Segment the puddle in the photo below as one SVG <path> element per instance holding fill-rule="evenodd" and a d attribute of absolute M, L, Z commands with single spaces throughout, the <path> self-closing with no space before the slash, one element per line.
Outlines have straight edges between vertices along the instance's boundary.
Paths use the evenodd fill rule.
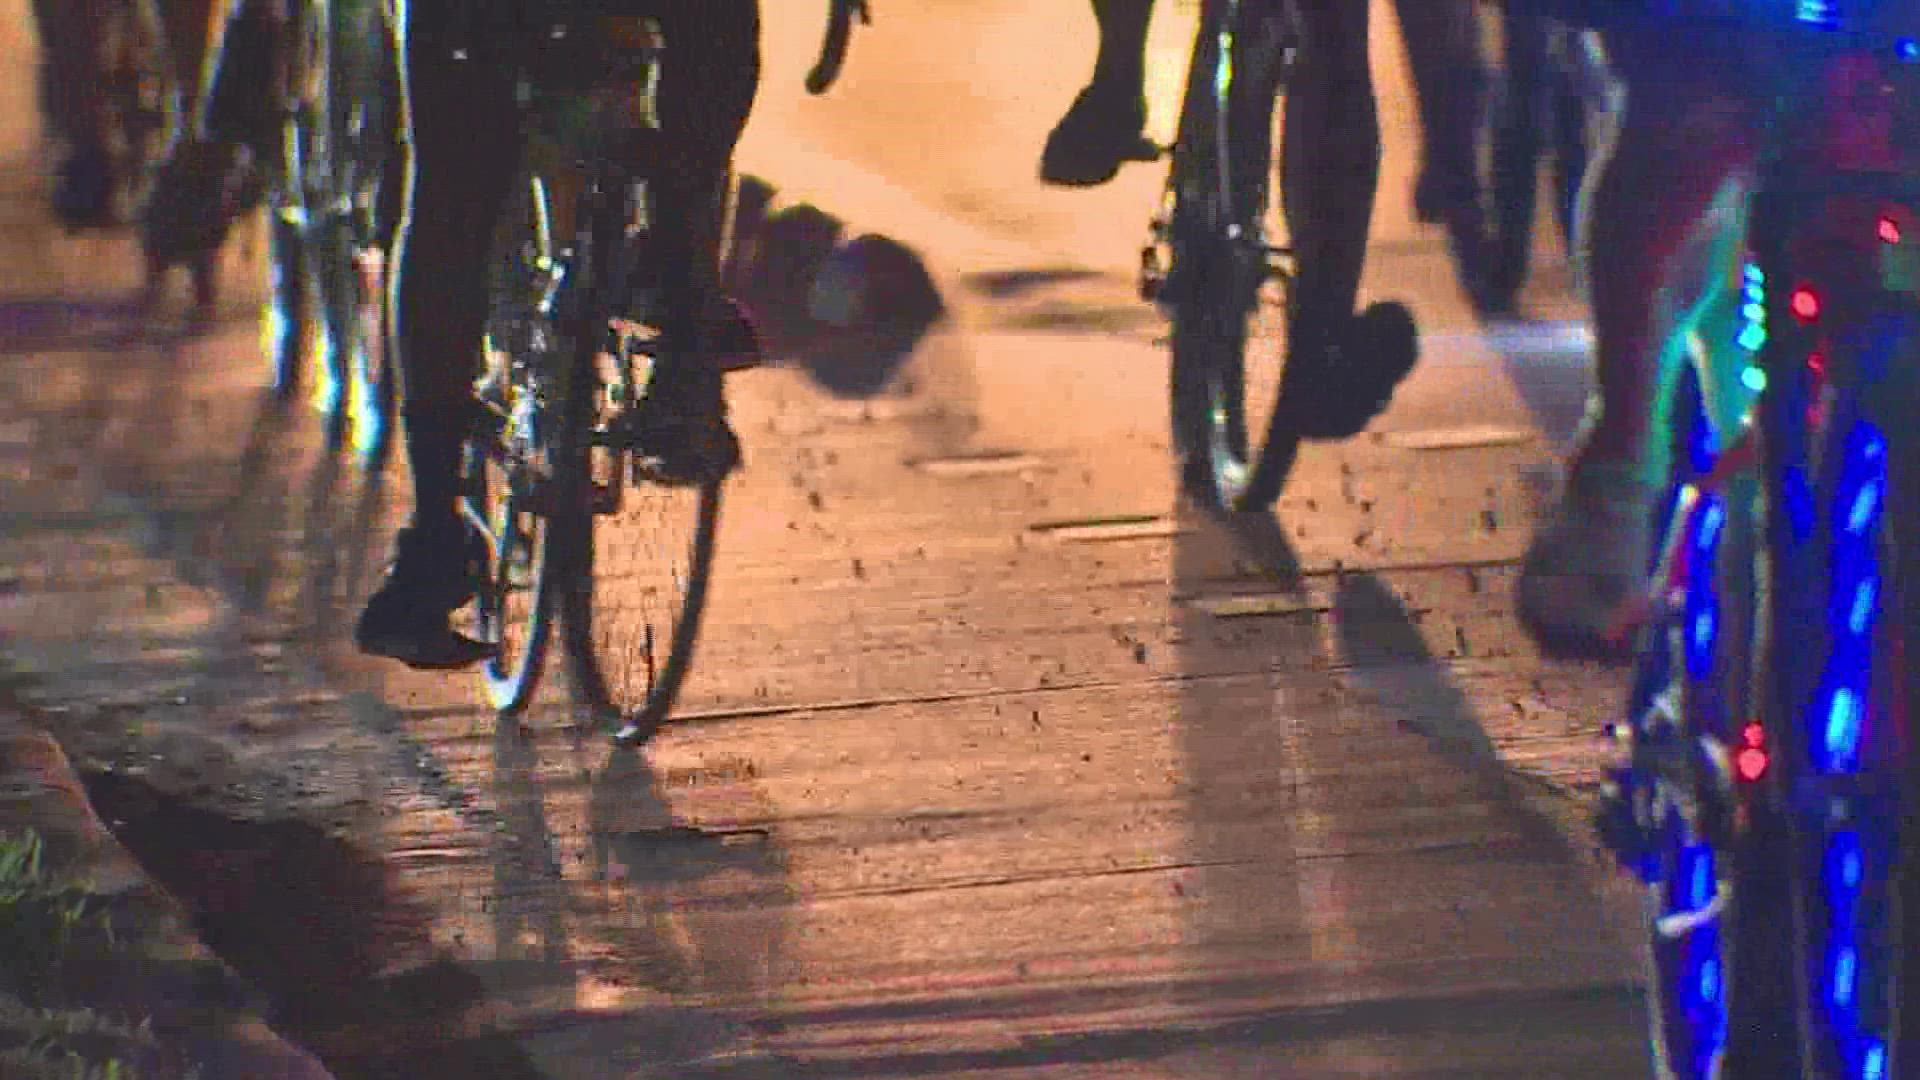
<path fill-rule="evenodd" d="M 296 820 L 251 820 L 203 807 L 120 772 L 91 771 L 81 777 L 98 812 L 151 875 L 186 906 L 203 941 L 272 1002 L 275 1028 L 317 1054 L 340 1080 L 370 1080 L 375 1077 L 468 1075 L 532 1080 L 543 1075 L 508 1036 L 481 1030 L 487 989 L 474 974 L 448 962 L 427 962 L 429 916 L 424 905 L 402 894 L 380 857 L 316 825 Z"/>

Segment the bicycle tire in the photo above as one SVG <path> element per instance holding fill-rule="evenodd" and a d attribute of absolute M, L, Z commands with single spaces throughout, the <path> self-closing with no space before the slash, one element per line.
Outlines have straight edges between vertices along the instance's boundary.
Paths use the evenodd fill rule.
<path fill-rule="evenodd" d="M 1757 886 L 1779 849 L 1779 823 L 1762 808 L 1740 829 L 1740 794 L 1724 762 L 1739 739 L 1754 620 L 1755 541 L 1750 482 L 1703 494 L 1694 486 L 1713 466 L 1713 429 L 1694 371 L 1686 369 L 1670 412 L 1674 477 L 1665 500 L 1651 509 L 1662 541 L 1653 572 L 1672 589 L 1639 641 L 1625 721 L 1615 727 L 1632 754 L 1626 767 L 1613 773 L 1600 819 L 1601 832 L 1645 886 L 1648 1015 L 1654 1071 L 1663 1080 L 1715 1080 L 1728 1075 L 1729 1031 L 1743 1029 L 1740 1017 L 1785 1007 L 1791 996 L 1785 983 L 1747 974 L 1781 970 L 1784 960 L 1776 940 L 1756 931 L 1785 912 L 1766 905 L 1783 890 Z"/>
<path fill-rule="evenodd" d="M 1233 23 L 1262 18 L 1237 3 L 1209 0 L 1193 51 L 1168 186 L 1173 254 L 1167 288 L 1172 348 L 1170 390 L 1174 444 L 1184 489 L 1211 509 L 1260 510 L 1273 504 L 1296 456 L 1299 439 L 1273 418 L 1249 424 L 1249 402 L 1278 404 L 1277 371 L 1269 390 L 1259 378 L 1249 388 L 1248 349 L 1255 343 L 1248 324 L 1263 305 L 1262 287 L 1277 276 L 1264 239 L 1270 189 L 1272 112 L 1281 75 L 1263 81 L 1241 59 L 1245 51 L 1282 48 L 1278 37 L 1245 42 L 1250 28 Z M 1222 56 L 1222 36 L 1211 27 L 1229 27 L 1234 56 Z M 1223 64 L 1240 71 L 1224 83 L 1215 73 Z"/>
<path fill-rule="evenodd" d="M 656 619 L 643 614 L 637 624 L 623 632 L 608 625 L 615 622 L 605 600 L 609 585 L 618 578 L 602 573 L 613 561 L 599 540 L 581 545 L 587 557 L 575 588 L 566 591 L 562 618 L 564 646 L 575 691 L 590 710 L 615 722 L 611 737 L 617 745 L 636 745 L 649 739 L 667 720 L 691 667 L 710 589 L 724 484 L 713 480 L 692 489 L 642 488 L 654 498 L 694 499 L 692 536 L 687 540 L 679 609 Z M 664 630 L 665 648 L 660 647 L 658 630 Z"/>
<path fill-rule="evenodd" d="M 555 253 L 546 187 L 528 176 L 505 204 L 496 232 L 479 415 L 464 458 L 466 515 L 488 546 L 484 572 L 475 583 L 474 618 L 476 636 L 498 650 L 482 667 L 482 682 L 489 704 L 503 716 L 521 713 L 534 699 L 542 674 L 556 607 L 556 595 L 572 569 L 565 557 L 580 439 L 568 417 L 578 412 L 566 346 L 545 305 Z"/>
<path fill-rule="evenodd" d="M 384 5 L 361 0 L 327 0 L 302 6 L 293 53 L 298 70 L 293 81 L 311 92 L 287 113 L 275 193 L 271 196 L 276 242 L 270 250 L 274 303 L 268 328 L 275 384 L 284 395 L 297 382 L 310 350 L 321 354 L 314 404 L 326 417 L 329 441 L 336 445 L 348 439 L 364 461 L 378 461 L 386 446 L 395 394 L 384 351 L 384 291 L 370 259 L 383 266 L 393 227 L 385 191 L 399 117 L 393 97 L 398 81 L 392 63 L 394 32 Z"/>
<path fill-rule="evenodd" d="M 1914 836 L 1898 824 L 1912 813 L 1910 742 L 1914 679 L 1904 653 L 1912 620 L 1911 557 L 1903 557 L 1890 519 L 1890 473 L 1916 398 L 1835 376 L 1825 403 L 1804 370 L 1787 379 L 1774 413 L 1768 473 L 1780 487 L 1768 592 L 1775 600 L 1767 721 L 1786 745 L 1776 754 L 1785 767 L 1777 781 L 1793 812 L 1793 958 L 1803 1055 L 1808 1075 L 1861 1077 L 1909 1075 L 1916 1052 L 1895 1037 L 1916 987 L 1902 985 L 1902 944 L 1914 910 L 1900 892 L 1902 850 L 1913 850 Z M 1859 373 L 1872 366 L 1852 353 L 1861 336 L 1834 332 L 1816 350 L 1830 371 Z M 1908 317 L 1904 330 L 1879 340 L 1902 340 L 1920 332 L 1920 321 Z"/>

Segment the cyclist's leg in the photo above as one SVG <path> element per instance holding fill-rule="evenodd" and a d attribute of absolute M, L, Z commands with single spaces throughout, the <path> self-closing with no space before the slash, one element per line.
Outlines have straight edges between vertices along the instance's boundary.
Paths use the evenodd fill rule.
<path fill-rule="evenodd" d="M 1068 186 L 1092 186 L 1110 181 L 1125 160 L 1150 160 L 1156 151 L 1142 136 L 1146 118 L 1144 91 L 1145 48 L 1154 0 L 1092 0 L 1099 31 L 1099 45 L 1094 74 L 1049 136 L 1043 151 L 1040 173 L 1044 182 Z"/>
<path fill-rule="evenodd" d="M 1522 619 L 1537 635 L 1575 646 L 1619 644 L 1620 620 L 1642 588 L 1652 540 L 1651 505 L 1672 468 L 1661 414 L 1671 380 L 1662 365 L 1682 355 L 1663 346 L 1671 327 L 1660 325 L 1669 276 L 1723 186 L 1751 166 L 1757 147 L 1754 116 L 1742 89 L 1738 53 L 1711 35 L 1728 32 L 1712 28 L 1638 27 L 1608 30 L 1607 45 L 1627 92 L 1619 127 L 1589 182 L 1584 224 L 1595 335 L 1597 393 L 1577 447 L 1570 456 L 1566 489 L 1529 547 L 1518 595 Z"/>
<path fill-rule="evenodd" d="M 1368 0 L 1296 0 L 1303 41 L 1286 93 L 1281 178 L 1283 206 L 1297 263 L 1280 408 L 1301 437 L 1343 439 L 1357 433 L 1388 404 L 1394 387 L 1412 368 L 1417 348 L 1410 317 L 1398 304 L 1376 304 L 1358 318 L 1355 310 L 1378 179 L 1380 136 L 1368 55 Z"/>
<path fill-rule="evenodd" d="M 469 534 L 459 515 L 460 457 L 474 414 L 473 386 L 485 319 L 487 257 L 494 225 L 512 179 L 518 150 L 511 65 L 488 55 L 481 40 L 468 41 L 455 21 L 465 0 L 415 0 L 408 6 L 404 86 L 414 151 L 394 289 L 397 352 L 402 374 L 402 419 L 414 494 L 411 517 L 397 540 L 396 560 L 361 615 L 354 635 L 361 650 L 427 668 L 461 667 L 483 658 L 489 649 L 451 629 L 449 615 L 471 595 L 466 557 Z"/>
<path fill-rule="evenodd" d="M 659 261 L 665 271 L 666 351 L 638 415 L 640 446 L 657 478 L 671 482 L 693 482 L 728 472 L 738 461 L 739 446 L 725 419 L 720 354 L 739 350 L 740 337 L 752 338 L 721 293 L 719 263 L 733 151 L 751 111 L 759 78 L 759 0 L 646 0 L 661 22 L 668 47 L 656 95 L 668 160 L 645 163 L 657 197 Z"/>
<path fill-rule="evenodd" d="M 1421 165 L 1412 197 L 1417 218 L 1424 222 L 1442 224 L 1446 229 L 1457 276 L 1478 309 L 1490 313 L 1503 307 L 1487 285 L 1492 262 L 1478 163 L 1478 144 L 1485 99 L 1486 67 L 1482 53 L 1478 0 L 1396 0 L 1395 6 L 1419 112 L 1421 128 Z"/>
<path fill-rule="evenodd" d="M 1539 164 L 1550 104 L 1549 29 L 1545 15 L 1530 9 L 1530 0 L 1508 0 L 1503 9 L 1506 89 L 1495 122 L 1492 160 L 1499 289 L 1511 296 L 1519 291 L 1528 275 L 1536 211 Z"/>
<path fill-rule="evenodd" d="M 99 90 L 102 77 L 102 32 L 108 18 L 108 0 L 34 0 L 33 11 L 42 52 L 40 85 L 43 112 L 51 130 L 67 143 L 67 155 L 58 172 L 53 200 L 56 215 L 65 223 L 74 227 L 106 224 L 111 219 L 113 183 L 105 99 Z"/>

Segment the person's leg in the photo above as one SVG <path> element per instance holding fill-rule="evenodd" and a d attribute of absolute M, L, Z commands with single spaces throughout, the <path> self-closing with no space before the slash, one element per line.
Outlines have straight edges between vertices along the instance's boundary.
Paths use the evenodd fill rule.
<path fill-rule="evenodd" d="M 1349 438 L 1388 405 L 1394 387 L 1412 369 L 1417 349 L 1411 317 L 1399 303 L 1377 303 L 1356 319 L 1355 312 L 1378 179 L 1380 135 L 1368 56 L 1368 0 L 1301 0 L 1298 6 L 1303 40 L 1286 92 L 1281 177 L 1283 208 L 1297 262 L 1280 407 L 1300 434 L 1308 438 Z"/>
<path fill-rule="evenodd" d="M 1421 166 L 1412 197 L 1417 219 L 1445 226 L 1458 280 L 1477 308 L 1487 312 L 1494 297 L 1486 287 L 1491 258 L 1477 152 L 1485 105 L 1486 75 L 1482 47 L 1479 0 L 1396 0 L 1396 12 L 1421 120 Z"/>
<path fill-rule="evenodd" d="M 691 482 L 726 473 L 739 461 L 739 446 L 725 419 L 720 355 L 754 348 L 751 332 L 743 327 L 722 295 L 720 269 L 733 152 L 751 112 L 760 73 L 758 0 L 654 0 L 667 46 L 658 89 L 658 112 L 669 160 L 645 163 L 657 200 L 659 265 L 673 271 L 664 282 L 667 352 L 639 412 L 641 448 L 655 478 L 669 482 Z"/>
<path fill-rule="evenodd" d="M 1529 547 L 1518 595 L 1521 619 L 1543 642 L 1582 651 L 1617 649 L 1624 644 L 1623 616 L 1638 601 L 1651 551 L 1651 505 L 1672 468 L 1663 415 L 1673 380 L 1661 361 L 1682 355 L 1665 347 L 1669 330 L 1655 314 L 1672 308 L 1664 294 L 1677 258 L 1694 239 L 1722 187 L 1750 167 L 1757 149 L 1754 118 L 1735 85 L 1723 83 L 1737 71 L 1737 54 L 1715 52 L 1709 41 L 1668 28 L 1609 31 L 1607 41 L 1626 87 L 1625 110 L 1614 138 L 1589 181 L 1582 243 L 1588 253 L 1598 392 L 1568 466 L 1566 490 Z"/>
<path fill-rule="evenodd" d="M 1509 0 L 1504 7 L 1505 90 L 1495 122 L 1492 161 L 1496 253 L 1496 287 L 1510 298 L 1518 292 L 1527 278 L 1537 209 L 1537 196 L 1542 132 L 1545 126 L 1549 93 L 1548 25 L 1545 17 L 1531 8 L 1532 0 Z"/>
<path fill-rule="evenodd" d="M 449 615 L 472 595 L 466 557 L 471 540 L 457 509 L 462 445 L 473 419 L 473 390 L 486 310 L 488 249 L 518 156 L 511 64 L 489 53 L 486 40 L 470 40 L 455 20 L 463 0 L 416 0 L 409 6 L 404 73 L 413 152 L 392 298 L 402 394 L 400 411 L 413 487 L 413 510 L 397 541 L 396 561 L 362 613 L 354 634 L 361 650 L 425 668 L 461 667 L 483 658 L 490 650 L 452 630 Z"/>
<path fill-rule="evenodd" d="M 109 152 L 108 117 L 100 85 L 103 76 L 101 35 L 109 15 L 106 0 L 35 0 L 33 10 L 42 53 L 40 87 L 42 108 L 50 131 L 66 143 L 67 154 L 58 172 L 52 201 L 56 215 L 69 227 L 101 226 L 112 222 L 113 167 Z"/>
<path fill-rule="evenodd" d="M 1154 0 L 1091 0 L 1099 31 L 1099 46 L 1093 76 L 1049 136 L 1043 151 L 1040 173 L 1044 182 L 1066 186 L 1090 186 L 1105 183 L 1129 160 L 1151 160 L 1156 151 L 1142 136 L 1145 123 L 1144 77 L 1145 49 Z"/>

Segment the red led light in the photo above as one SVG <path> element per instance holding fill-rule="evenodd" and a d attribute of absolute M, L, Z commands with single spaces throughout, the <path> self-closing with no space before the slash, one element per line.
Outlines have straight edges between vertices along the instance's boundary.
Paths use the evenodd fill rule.
<path fill-rule="evenodd" d="M 1898 244 L 1901 239 L 1901 231 L 1898 224 L 1890 217 L 1882 215 L 1877 224 L 1877 233 L 1880 240 L 1889 244 Z"/>
<path fill-rule="evenodd" d="M 1812 289 L 1806 286 L 1799 286 L 1792 292 L 1790 300 L 1790 309 L 1796 318 L 1805 323 L 1810 323 L 1819 317 L 1822 303 Z"/>
<path fill-rule="evenodd" d="M 1744 746 L 1735 756 L 1735 768 L 1740 778 L 1747 782 L 1757 781 L 1767 770 L 1770 759 L 1764 748 L 1765 732 L 1760 723 L 1752 722 L 1744 726 L 1741 735 Z"/>
<path fill-rule="evenodd" d="M 1807 358 L 1807 365 L 1811 373 L 1818 378 L 1825 378 L 1827 367 L 1827 358 L 1824 350 L 1815 349 Z"/>

